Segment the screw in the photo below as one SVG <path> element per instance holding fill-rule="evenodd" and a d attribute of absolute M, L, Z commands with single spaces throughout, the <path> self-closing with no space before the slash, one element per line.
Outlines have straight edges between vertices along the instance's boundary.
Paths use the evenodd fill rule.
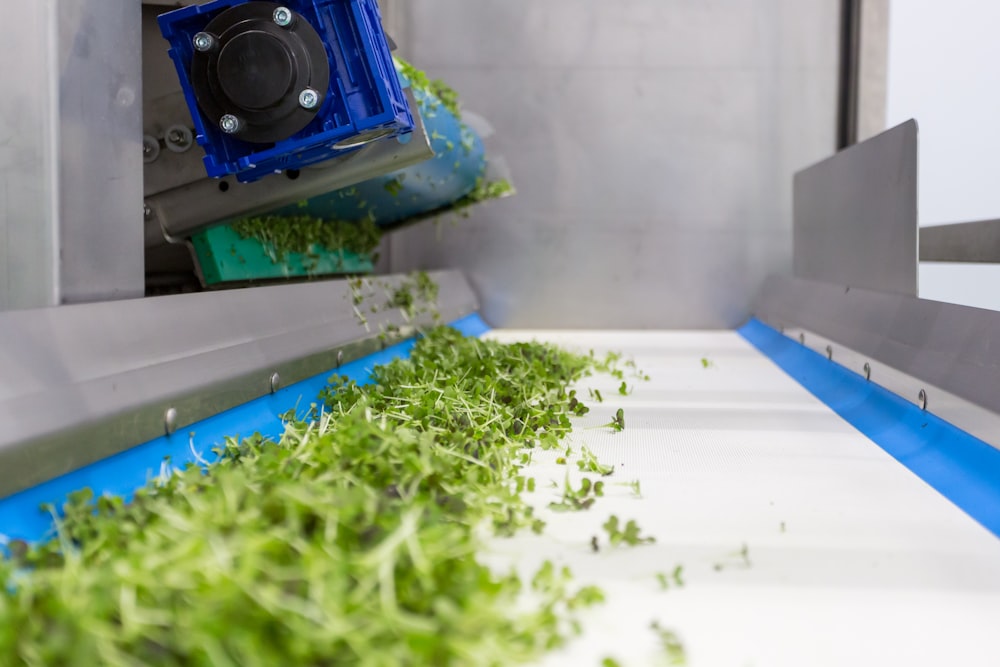
<path fill-rule="evenodd" d="M 171 407 L 166 410 L 164 417 L 165 430 L 167 435 L 171 435 L 176 431 L 177 427 L 178 414 L 175 408 Z"/>
<path fill-rule="evenodd" d="M 866 380 L 870 380 L 871 376 L 871 370 L 872 372 L 871 366 L 869 362 L 865 362 L 863 368 L 864 375 Z"/>
<path fill-rule="evenodd" d="M 921 389 L 918 394 L 918 400 L 921 410 L 927 410 L 927 405 L 928 399 L 926 391 L 923 389 Z"/>
<path fill-rule="evenodd" d="M 193 37 L 192 42 L 195 49 L 200 52 L 206 52 L 214 48 L 216 41 L 214 37 L 210 34 L 205 32 L 198 32 Z"/>
<path fill-rule="evenodd" d="M 299 105 L 305 109 L 313 109 L 318 106 L 320 98 L 318 92 L 310 88 L 304 88 L 299 95 Z"/>
<path fill-rule="evenodd" d="M 831 345 L 827 345 L 825 349 L 828 357 L 828 359 L 832 361 L 833 357 L 833 349 Z"/>
<path fill-rule="evenodd" d="M 272 15 L 274 23 L 281 27 L 289 27 L 292 23 L 294 19 L 294 15 L 292 11 L 286 7 L 280 6 L 274 10 Z"/>
<path fill-rule="evenodd" d="M 270 378 L 270 387 L 271 393 L 274 393 L 280 389 L 280 376 L 278 372 L 274 372 Z"/>
<path fill-rule="evenodd" d="M 342 350 L 338 350 L 337 355 L 337 365 L 339 366 L 343 364 L 344 356 L 344 354 Z"/>
<path fill-rule="evenodd" d="M 152 215 L 152 210 L 149 205 L 144 203 L 143 206 L 143 216 L 145 220 L 151 219 Z"/>
<path fill-rule="evenodd" d="M 159 157 L 160 151 L 160 145 L 156 138 L 150 135 L 144 135 L 142 141 L 143 159 L 144 163 L 150 163 L 155 161 Z"/>
<path fill-rule="evenodd" d="M 220 119 L 219 126 L 222 131 L 227 134 L 235 134 L 242 128 L 243 124 L 241 120 L 237 116 L 230 114 L 225 114 Z"/>
<path fill-rule="evenodd" d="M 183 125 L 174 125 L 167 128 L 164 139 L 167 148 L 173 152 L 180 153 L 185 152 L 191 148 L 193 144 L 193 135 L 190 129 Z"/>

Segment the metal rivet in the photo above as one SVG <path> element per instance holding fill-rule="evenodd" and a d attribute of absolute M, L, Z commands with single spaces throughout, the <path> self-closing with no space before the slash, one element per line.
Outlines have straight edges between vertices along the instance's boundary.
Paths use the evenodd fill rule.
<path fill-rule="evenodd" d="M 177 428 L 178 414 L 175 408 L 171 407 L 166 410 L 164 417 L 164 422 L 166 434 L 169 435 L 173 434 Z"/>
<path fill-rule="evenodd" d="M 865 362 L 863 368 L 863 372 L 866 380 L 870 380 L 871 376 L 871 366 L 869 362 Z"/>
<path fill-rule="evenodd" d="M 166 131 L 164 137 L 164 142 L 167 148 L 173 152 L 180 153 L 185 152 L 191 148 L 194 142 L 193 133 L 188 127 L 179 124 L 170 126 Z"/>
<path fill-rule="evenodd" d="M 343 364 L 344 357 L 344 354 L 342 350 L 338 350 L 336 359 L 338 367 L 339 366 Z"/>
<path fill-rule="evenodd" d="M 922 411 L 927 409 L 927 404 L 928 400 L 926 391 L 923 389 L 921 389 L 918 394 L 918 402 Z"/>
<path fill-rule="evenodd" d="M 273 12 L 272 17 L 275 24 L 281 27 L 288 27 L 292 24 L 294 17 L 293 11 L 283 6 L 278 6 Z"/>
<path fill-rule="evenodd" d="M 192 42 L 195 49 L 200 52 L 206 52 L 215 47 L 216 41 L 213 35 L 205 32 L 198 32 L 193 37 Z"/>
<path fill-rule="evenodd" d="M 806 338 L 804 333 L 800 333 L 799 336 L 799 340 L 800 344 L 805 344 Z"/>
<path fill-rule="evenodd" d="M 307 109 L 313 109 L 318 106 L 320 98 L 318 92 L 311 88 L 304 88 L 299 95 L 299 103 L 302 108 Z"/>
<path fill-rule="evenodd" d="M 150 135 L 144 135 L 142 141 L 143 159 L 144 163 L 152 163 L 160 156 L 160 145 L 156 138 Z"/>
<path fill-rule="evenodd" d="M 832 361 L 833 357 L 833 349 L 831 345 L 827 345 L 825 349 L 828 357 L 828 359 Z"/>
<path fill-rule="evenodd" d="M 280 388 L 280 382 L 281 382 L 279 373 L 275 372 L 270 376 L 270 389 L 272 393 L 277 392 Z"/>
<path fill-rule="evenodd" d="M 242 127 L 242 121 L 237 116 L 230 114 L 225 114 L 220 119 L 219 126 L 222 131 L 227 134 L 236 134 Z"/>

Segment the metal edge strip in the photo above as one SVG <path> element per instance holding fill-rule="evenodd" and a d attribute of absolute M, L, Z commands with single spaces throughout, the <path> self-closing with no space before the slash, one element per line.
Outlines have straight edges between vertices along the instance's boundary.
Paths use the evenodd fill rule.
<path fill-rule="evenodd" d="M 805 329 L 856 353 L 872 363 L 878 362 L 903 377 L 913 378 L 948 400 L 935 400 L 933 412 L 964 430 L 1000 447 L 1000 429 L 989 415 L 1000 415 L 1000 354 L 1000 312 L 787 277 L 773 276 L 766 281 L 755 308 L 755 317 L 778 330 Z M 913 393 L 903 389 L 904 396 Z"/>
<path fill-rule="evenodd" d="M 407 340 L 310 377 L 290 386 L 207 418 L 171 435 L 164 435 L 17 493 L 0 501 L 0 548 L 5 539 L 40 540 L 52 535 L 52 515 L 39 509 L 44 504 L 61 507 L 69 493 L 89 487 L 96 496 L 110 494 L 129 499 L 136 489 L 173 467 L 182 467 L 190 463 L 200 464 L 216 459 L 213 449 L 224 444 L 227 437 L 245 437 L 257 433 L 276 440 L 283 432 L 282 415 L 293 409 L 300 415 L 304 414 L 317 399 L 332 372 L 336 372 L 360 383 L 369 382 L 372 369 L 377 365 L 408 356 L 415 341 Z M 472 314 L 449 323 L 466 336 L 481 336 L 490 329 L 477 314 Z"/>
<path fill-rule="evenodd" d="M 737 331 L 747 340 L 795 380 L 875 443 L 995 535 L 1000 537 L 1000 451 L 936 416 L 796 342 L 758 320 L 752 320 Z"/>
<path fill-rule="evenodd" d="M 1000 263 L 1000 220 L 983 220 L 970 222 L 941 225 L 921 228 L 919 246 L 921 262 Z"/>
<path fill-rule="evenodd" d="M 189 425 L 314 375 L 317 368 L 332 369 L 385 347 L 411 332 L 413 324 L 431 324 L 430 312 L 416 322 L 408 322 L 398 309 L 378 310 L 407 277 L 392 276 L 366 280 L 360 292 L 343 280 L 84 305 L 0 314 L 0 444 L 0 498 L 173 431 L 181 431 Z M 442 321 L 452 321 L 478 311 L 477 299 L 462 274 L 450 271 L 430 274 L 439 286 L 438 310 Z M 363 299 L 354 306 L 355 293 Z"/>

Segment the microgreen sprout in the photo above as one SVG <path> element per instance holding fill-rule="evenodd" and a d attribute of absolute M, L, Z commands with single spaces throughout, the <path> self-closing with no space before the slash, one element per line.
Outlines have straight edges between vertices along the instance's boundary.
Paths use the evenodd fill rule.
<path fill-rule="evenodd" d="M 613 474 L 614 470 L 614 466 L 601 464 L 597 458 L 590 449 L 585 446 L 581 448 L 581 458 L 577 460 L 577 465 L 579 470 L 585 472 L 591 472 L 599 474 L 603 476 L 609 476 Z"/>
<path fill-rule="evenodd" d="M 682 665 L 686 664 L 686 655 L 684 647 L 676 633 L 670 630 L 664 628 L 656 621 L 652 621 L 650 627 L 656 635 L 670 665 Z"/>
<path fill-rule="evenodd" d="M 623 380 L 620 385 L 617 392 L 621 395 L 626 396 L 630 394 L 632 390 L 628 386 L 626 381 Z"/>
<path fill-rule="evenodd" d="M 574 488 L 567 475 L 564 485 L 562 499 L 558 502 L 550 503 L 549 507 L 555 511 L 563 512 L 587 510 L 596 502 L 596 498 L 603 496 L 603 482 L 599 481 L 595 483 L 588 478 L 581 479 L 579 489 Z"/>
<path fill-rule="evenodd" d="M 623 408 L 619 408 L 616 412 L 615 417 L 612 421 L 605 425 L 606 426 L 612 428 L 614 431 L 619 432 L 623 431 L 625 427 L 624 412 Z"/>
<path fill-rule="evenodd" d="M 713 362 L 707 358 L 702 358 L 700 361 L 702 366 L 704 369 L 708 369 L 714 366 L 714 362 Z"/>
<path fill-rule="evenodd" d="M 655 542 L 655 538 L 650 536 L 645 538 L 640 535 L 640 530 L 635 520 L 629 520 L 622 529 L 619 524 L 619 518 L 615 515 L 611 515 L 609 518 L 602 526 L 608 534 L 609 543 L 613 546 L 617 546 L 621 544 L 625 544 L 629 546 L 636 546 L 644 544 L 651 544 Z"/>
<path fill-rule="evenodd" d="M 726 560 L 718 562 L 714 566 L 715 571 L 721 571 L 726 568 L 737 567 L 744 569 L 749 569 L 752 565 L 749 555 L 749 549 L 747 544 L 743 543 L 739 551 L 729 554 Z"/>
<path fill-rule="evenodd" d="M 600 390 L 596 389 L 588 389 L 589 394 L 591 398 L 595 399 L 599 403 L 603 403 L 603 398 Z"/>

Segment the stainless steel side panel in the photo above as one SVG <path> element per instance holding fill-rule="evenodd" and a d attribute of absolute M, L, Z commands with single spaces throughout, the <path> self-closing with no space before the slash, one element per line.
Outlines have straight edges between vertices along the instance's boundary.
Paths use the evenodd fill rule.
<path fill-rule="evenodd" d="M 347 281 L 321 282 L 0 313 L 0 498 L 164 434 L 166 409 L 177 410 L 177 429 L 270 392 L 271 374 L 277 372 L 285 386 L 380 348 L 380 334 L 388 325 L 407 326 L 398 309 L 371 314 L 370 306 L 383 304 L 404 276 L 374 279 L 364 290 L 363 325 L 353 307 L 354 292 Z M 440 286 L 439 311 L 446 322 L 476 311 L 477 300 L 463 277 L 457 271 L 431 274 Z"/>

